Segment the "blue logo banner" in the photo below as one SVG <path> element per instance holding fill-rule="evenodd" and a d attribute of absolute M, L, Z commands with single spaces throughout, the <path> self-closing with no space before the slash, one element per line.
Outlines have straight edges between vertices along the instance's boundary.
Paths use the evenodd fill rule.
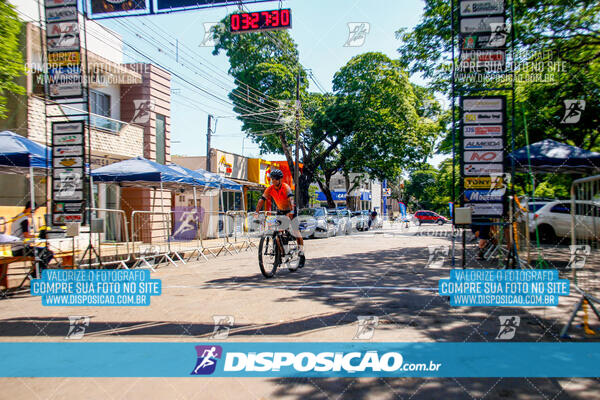
<path fill-rule="evenodd" d="M 222 343 L 19 343 L 0 343 L 3 361 L 0 365 L 0 376 L 5 377 L 273 377 L 595 377 L 600 376 L 600 343 L 344 343 L 340 342 L 328 343 L 244 343 L 240 342 Z"/>
<path fill-rule="evenodd" d="M 42 270 L 42 279 L 32 279 L 30 290 L 32 296 L 41 296 L 43 306 L 149 306 L 151 297 L 160 295 L 162 290 L 161 280 L 151 278 L 149 270 L 91 270 Z"/>
<path fill-rule="evenodd" d="M 485 269 L 452 269 L 450 273 L 450 279 L 439 279 L 438 286 L 440 296 L 449 296 L 451 306 L 531 306 L 535 307 L 546 306 L 557 306 L 559 302 L 559 296 L 567 296 L 570 292 L 569 280 L 559 278 L 557 270 L 507 270 Z"/>

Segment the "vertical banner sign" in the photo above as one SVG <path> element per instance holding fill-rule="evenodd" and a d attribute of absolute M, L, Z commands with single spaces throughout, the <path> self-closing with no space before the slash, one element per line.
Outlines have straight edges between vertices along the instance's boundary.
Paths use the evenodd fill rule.
<path fill-rule="evenodd" d="M 84 171 L 84 121 L 74 122 L 52 122 L 53 173 L 52 180 L 53 223 L 57 225 L 63 225 L 68 222 L 84 222 L 84 182 L 85 178 Z"/>
<path fill-rule="evenodd" d="M 83 86 L 81 66 L 81 56 L 77 0 L 45 0 L 46 29 L 49 90 L 47 96 L 51 99 L 58 99 L 81 98 L 83 94 Z"/>
<path fill-rule="evenodd" d="M 81 64 L 81 51 L 77 0 L 45 0 L 47 52 L 48 90 L 47 97 L 52 100 L 83 99 L 84 94 Z M 83 121 L 52 122 L 52 223 L 58 225 L 63 225 L 68 222 L 84 222 L 85 186 L 85 141 Z"/>
<path fill-rule="evenodd" d="M 460 29 L 459 44 L 460 48 L 459 65 L 459 71 L 467 73 L 494 72 L 503 72 L 506 68 L 506 40 L 508 35 L 505 16 L 505 0 L 459 0 Z"/>
<path fill-rule="evenodd" d="M 473 208 L 473 218 L 497 218 L 505 215 L 507 208 L 506 204 L 508 184 L 508 177 L 504 174 L 505 169 L 506 117 L 506 96 L 461 96 L 460 101 L 461 118 L 460 129 L 460 151 L 461 161 L 460 165 L 462 186 L 461 205 Z"/>

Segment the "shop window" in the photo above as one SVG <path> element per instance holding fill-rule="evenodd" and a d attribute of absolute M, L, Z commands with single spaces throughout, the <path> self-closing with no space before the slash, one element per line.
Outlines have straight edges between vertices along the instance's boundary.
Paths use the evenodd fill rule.
<path fill-rule="evenodd" d="M 242 201 L 242 193 L 238 192 L 224 192 L 222 196 L 222 202 L 220 199 L 220 205 L 222 210 L 228 211 L 241 210 L 242 206 L 241 199 Z"/>

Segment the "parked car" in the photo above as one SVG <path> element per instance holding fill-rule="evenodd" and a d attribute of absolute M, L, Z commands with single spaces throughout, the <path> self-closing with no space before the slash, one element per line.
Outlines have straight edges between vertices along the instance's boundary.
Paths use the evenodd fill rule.
<path fill-rule="evenodd" d="M 450 221 L 448 219 L 441 215 L 431 211 L 424 210 L 420 210 L 415 212 L 413 216 L 413 220 L 414 224 L 418 226 L 425 223 L 434 223 L 440 225 L 442 225 Z"/>
<path fill-rule="evenodd" d="M 379 229 L 383 227 L 383 220 L 378 214 L 375 219 L 371 223 L 371 225 L 369 229 L 369 220 L 371 219 L 371 215 L 372 211 L 366 210 L 352 212 L 352 227 L 359 231 L 366 231 L 370 229 Z"/>
<path fill-rule="evenodd" d="M 337 209 L 328 209 L 327 212 L 327 222 L 333 225 L 335 234 L 336 236 L 342 234 L 342 230 L 343 228 L 340 224 L 340 218 L 338 214 Z"/>
<path fill-rule="evenodd" d="M 336 235 L 344 235 L 351 234 L 352 230 L 352 216 L 349 210 L 345 209 L 328 209 L 328 215 L 331 219 L 335 225 L 336 229 Z"/>
<path fill-rule="evenodd" d="M 299 228 L 303 237 L 329 237 L 335 235 L 335 227 L 327 221 L 327 210 L 323 207 L 319 207 L 315 208 L 305 208 L 300 210 L 298 214 Z"/>
<path fill-rule="evenodd" d="M 530 230 L 535 230 L 535 225 L 533 225 L 534 221 L 534 216 L 540 208 L 544 207 L 545 205 L 549 203 L 549 201 L 533 201 L 535 202 L 530 202 L 527 204 L 529 223 L 528 225 Z"/>
<path fill-rule="evenodd" d="M 368 210 L 363 210 L 359 211 L 353 211 L 352 214 L 352 218 L 353 222 L 352 223 L 356 230 L 361 231 L 365 231 L 369 229 L 368 224 L 369 216 L 370 214 Z"/>
<path fill-rule="evenodd" d="M 535 211 L 530 219 L 529 229 L 531 234 L 535 234 L 535 229 L 537 225 L 540 236 L 540 239 L 544 242 L 553 242 L 560 238 L 570 237 L 572 221 L 571 212 L 571 200 L 557 200 L 546 203 Z M 600 203 L 588 201 L 576 201 L 575 217 L 576 239 L 597 240 L 600 236 Z"/>
<path fill-rule="evenodd" d="M 354 228 L 353 222 L 352 215 L 351 211 L 347 209 L 340 209 L 339 211 L 338 209 L 338 214 L 343 221 L 345 226 L 345 231 L 344 229 L 345 234 L 350 234 L 353 232 Z"/>

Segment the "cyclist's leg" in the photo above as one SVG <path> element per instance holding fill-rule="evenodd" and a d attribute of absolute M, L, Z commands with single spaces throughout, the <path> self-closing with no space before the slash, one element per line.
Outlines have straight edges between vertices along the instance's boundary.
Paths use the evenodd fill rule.
<path fill-rule="evenodd" d="M 288 215 L 291 221 L 290 226 L 290 232 L 296 239 L 298 245 L 299 253 L 300 255 L 304 255 L 304 243 L 303 238 L 299 229 L 299 226 L 298 221 L 296 217 L 296 213 L 291 211 Z"/>

